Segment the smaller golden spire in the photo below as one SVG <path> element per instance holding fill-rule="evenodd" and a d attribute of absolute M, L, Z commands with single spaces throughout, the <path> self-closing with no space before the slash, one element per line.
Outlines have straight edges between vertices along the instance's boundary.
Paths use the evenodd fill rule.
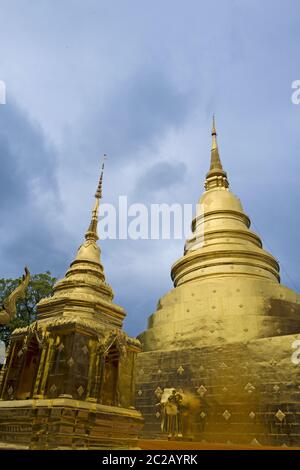
<path fill-rule="evenodd" d="M 92 240 L 96 242 L 99 239 L 97 231 L 98 220 L 99 204 L 100 199 L 102 199 L 102 186 L 103 182 L 104 166 L 104 162 L 106 158 L 106 154 L 104 154 L 100 177 L 96 193 L 95 194 L 95 199 L 96 199 L 94 207 L 92 213 L 92 218 L 88 229 L 85 235 L 86 240 Z"/>
<path fill-rule="evenodd" d="M 205 189 L 207 190 L 212 189 L 218 187 L 223 187 L 227 188 L 229 185 L 226 172 L 223 169 L 219 154 L 219 151 L 217 141 L 217 134 L 215 122 L 215 117 L 213 114 L 212 133 L 211 131 L 212 139 L 211 156 L 210 169 L 206 176 Z"/>

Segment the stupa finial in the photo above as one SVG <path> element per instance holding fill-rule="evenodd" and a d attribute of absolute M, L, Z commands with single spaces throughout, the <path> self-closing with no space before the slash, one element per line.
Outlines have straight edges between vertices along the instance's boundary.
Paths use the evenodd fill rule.
<path fill-rule="evenodd" d="M 212 132 L 211 130 L 212 139 L 211 156 L 210 169 L 206 176 L 205 188 L 206 190 L 215 188 L 216 187 L 223 187 L 227 188 L 229 185 L 226 172 L 223 169 L 219 154 L 217 139 L 217 134 L 215 122 L 215 116 L 213 113 Z"/>
<path fill-rule="evenodd" d="M 217 134 L 215 124 L 215 116 L 213 113 L 212 133 L 211 131 L 212 137 L 212 150 L 218 149 L 217 140 L 216 135 L 217 137 Z"/>
<path fill-rule="evenodd" d="M 98 222 L 99 202 L 102 197 L 102 187 L 103 181 L 104 167 L 104 163 L 107 156 L 104 154 L 101 168 L 101 172 L 97 189 L 95 195 L 95 199 L 96 199 L 94 207 L 92 213 L 92 218 L 88 229 L 85 235 L 86 240 L 92 240 L 97 241 L 99 237 L 98 236 L 97 230 Z"/>

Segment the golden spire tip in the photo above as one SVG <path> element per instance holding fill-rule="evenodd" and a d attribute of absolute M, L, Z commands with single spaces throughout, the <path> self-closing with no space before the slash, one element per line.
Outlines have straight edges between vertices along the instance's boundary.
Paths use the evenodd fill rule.
<path fill-rule="evenodd" d="M 212 123 L 212 135 L 217 135 L 215 123 L 215 114 L 213 114 Z"/>
<path fill-rule="evenodd" d="M 107 157 L 106 153 L 105 155 L 104 153 L 103 160 L 101 168 L 101 172 L 99 182 L 96 193 L 95 194 L 95 198 L 97 199 L 101 199 L 102 197 L 102 189 L 103 177 L 104 171 L 105 161 Z"/>
<path fill-rule="evenodd" d="M 210 169 L 208 173 L 207 172 L 205 187 L 206 190 L 218 187 L 223 187 L 228 188 L 229 185 L 226 172 L 223 170 L 221 162 L 219 155 L 217 140 L 217 135 L 215 121 L 215 116 L 213 113 L 212 126 L 212 131 L 211 133 L 212 137 L 211 158 Z"/>
<path fill-rule="evenodd" d="M 217 134 L 215 124 L 215 115 L 213 114 L 212 131 L 211 133 L 212 137 L 212 150 L 215 149 L 217 149 L 217 142 L 216 138 Z"/>
<path fill-rule="evenodd" d="M 88 229 L 84 237 L 88 240 L 92 240 L 97 241 L 98 237 L 97 232 L 98 219 L 99 205 L 99 201 L 102 197 L 102 186 L 103 180 L 104 166 L 104 162 L 107 156 L 104 153 L 103 160 L 101 167 L 101 172 L 99 181 L 96 193 L 95 194 L 95 198 L 96 200 L 94 208 L 92 212 L 92 218 Z"/>

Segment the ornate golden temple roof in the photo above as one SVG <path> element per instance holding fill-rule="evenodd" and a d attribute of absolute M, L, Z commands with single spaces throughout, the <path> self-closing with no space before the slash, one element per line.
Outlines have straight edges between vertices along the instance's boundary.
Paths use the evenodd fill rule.
<path fill-rule="evenodd" d="M 71 264 L 69 269 L 66 274 L 65 278 L 59 281 L 54 287 L 54 296 L 70 294 L 83 294 L 95 296 L 99 295 L 109 301 L 111 301 L 113 297 L 112 289 L 106 284 L 103 266 L 100 260 L 101 250 L 97 244 L 98 236 L 97 229 L 98 223 L 99 203 L 102 196 L 102 191 L 104 164 L 103 161 L 98 187 L 95 196 L 95 202 L 90 223 L 85 235 L 85 240 L 78 250 L 75 259 Z"/>
<path fill-rule="evenodd" d="M 105 278 L 104 269 L 101 260 L 101 250 L 96 241 L 99 239 L 97 230 L 98 222 L 99 204 L 102 197 L 102 191 L 104 164 L 103 162 L 99 182 L 95 196 L 95 202 L 90 223 L 85 235 L 85 241 L 80 245 L 75 258 L 71 264 L 64 278 L 58 281 L 54 287 L 54 295 L 50 298 L 42 300 L 38 306 L 38 310 L 41 315 L 53 316 L 57 314 L 55 304 L 59 305 L 63 303 L 69 305 L 68 309 L 74 314 L 75 306 L 78 310 L 83 309 L 80 316 L 87 316 L 101 310 L 102 320 L 104 317 L 109 324 L 111 322 L 118 326 L 121 326 L 125 313 L 123 308 L 117 305 L 112 302 L 114 294 L 111 287 L 106 283 Z M 90 313 L 86 313 L 89 309 Z"/>

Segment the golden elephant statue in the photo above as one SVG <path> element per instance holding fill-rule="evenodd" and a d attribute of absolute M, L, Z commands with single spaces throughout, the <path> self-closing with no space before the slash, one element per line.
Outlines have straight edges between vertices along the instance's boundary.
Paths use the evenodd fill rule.
<path fill-rule="evenodd" d="M 200 400 L 189 391 L 177 390 L 174 388 L 165 388 L 161 394 L 160 401 L 156 406 L 160 406 L 161 414 L 161 431 L 168 434 L 168 439 L 175 438 L 184 438 L 193 439 L 193 423 L 196 415 L 200 408 Z"/>
<path fill-rule="evenodd" d="M 25 298 L 26 290 L 30 280 L 30 273 L 27 267 L 25 267 L 25 273 L 22 277 L 22 279 L 20 283 L 17 287 L 3 302 L 2 309 L 0 306 L 0 325 L 4 325 L 10 322 L 16 315 L 17 310 L 16 305 L 17 300 Z"/>

